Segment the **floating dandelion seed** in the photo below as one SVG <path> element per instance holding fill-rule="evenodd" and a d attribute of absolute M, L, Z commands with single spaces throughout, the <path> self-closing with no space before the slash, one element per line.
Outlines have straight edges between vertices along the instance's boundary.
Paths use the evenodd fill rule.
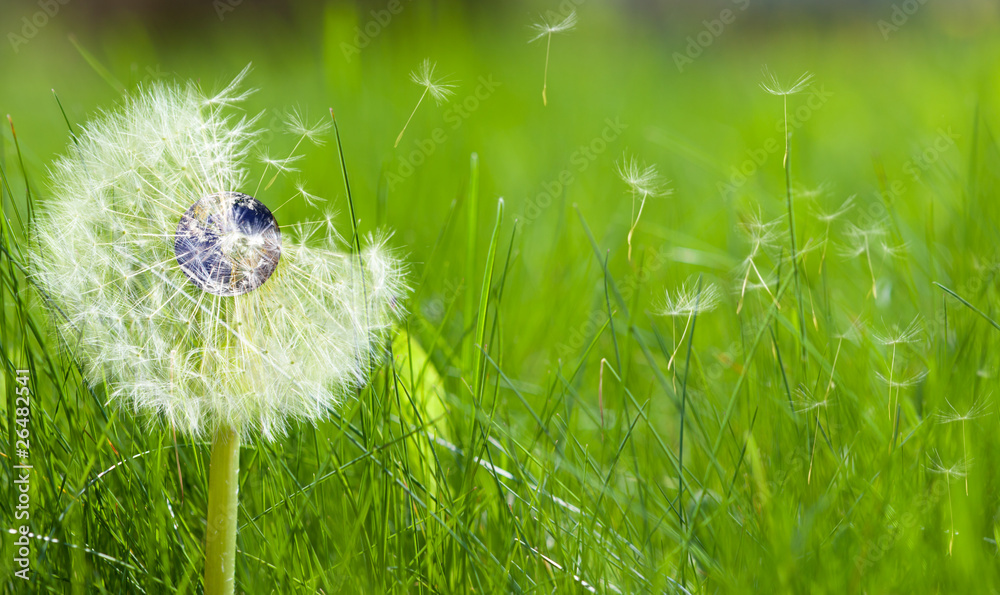
<path fill-rule="evenodd" d="M 851 195 L 836 209 L 832 211 L 826 211 L 822 209 L 816 209 L 813 213 L 816 218 L 828 225 L 848 212 L 853 208 L 856 195 Z"/>
<path fill-rule="evenodd" d="M 887 259 L 898 258 L 902 257 L 905 254 L 907 247 L 906 243 L 895 245 L 891 245 L 884 241 L 880 241 L 879 244 L 883 254 Z"/>
<path fill-rule="evenodd" d="M 950 411 L 946 413 L 939 413 L 938 417 L 941 423 L 945 424 L 961 422 L 962 426 L 963 446 L 963 457 L 966 462 L 970 460 L 968 454 L 966 430 L 966 422 L 974 420 L 985 415 L 988 405 L 985 399 L 973 404 L 965 413 L 960 413 L 946 398 L 946 402 Z M 968 477 L 966 473 L 965 480 L 965 490 L 967 496 L 969 494 Z"/>
<path fill-rule="evenodd" d="M 952 555 L 955 533 L 955 523 L 951 487 L 952 480 L 956 478 L 963 478 L 967 476 L 968 470 L 971 463 L 969 460 L 961 461 L 949 466 L 944 464 L 940 456 L 935 454 L 928 457 L 930 460 L 927 466 L 928 471 L 935 474 L 943 475 L 948 489 L 951 524 L 948 554 Z"/>
<path fill-rule="evenodd" d="M 617 164 L 617 169 L 620 177 L 629 187 L 632 197 L 632 212 L 630 229 L 627 238 L 629 260 L 631 260 L 632 244 L 632 236 L 641 216 L 645 202 L 648 197 L 666 196 L 672 193 L 666 186 L 654 165 L 640 165 L 634 157 L 623 157 L 622 161 Z M 638 212 L 636 212 L 635 201 L 638 195 L 640 201 Z"/>
<path fill-rule="evenodd" d="M 820 209 L 816 209 L 813 214 L 817 219 L 825 224 L 825 229 L 823 241 L 823 249 L 820 260 L 818 274 L 822 274 L 823 266 L 825 262 L 830 231 L 833 222 L 848 212 L 853 208 L 855 195 L 851 195 L 836 209 L 832 211 L 825 211 Z"/>
<path fill-rule="evenodd" d="M 543 37 L 547 39 L 546 46 L 546 54 L 543 78 L 543 87 L 542 92 L 543 106 L 547 106 L 547 75 L 552 34 L 570 31 L 576 26 L 577 20 L 575 9 L 569 13 L 564 19 L 554 24 L 550 24 L 543 18 L 541 22 L 532 25 L 532 29 L 538 34 L 529 41 L 529 43 L 539 40 Z"/>
<path fill-rule="evenodd" d="M 424 90 L 395 142 L 394 147 L 398 146 L 409 124 L 426 95 L 430 94 L 438 106 L 443 101 L 454 94 L 454 84 L 447 82 L 443 78 L 435 80 L 434 73 L 437 65 L 428 59 L 424 59 L 419 70 L 411 72 L 410 77 L 413 82 L 424 88 Z"/>
<path fill-rule="evenodd" d="M 688 317 L 700 312 L 709 312 L 717 308 L 721 298 L 721 293 L 714 284 L 709 283 L 698 292 L 691 281 L 686 282 L 671 295 L 670 290 L 666 290 L 665 304 L 660 314 L 669 317 Z"/>
<path fill-rule="evenodd" d="M 665 293 L 666 297 L 664 306 L 659 314 L 671 318 L 672 336 L 675 336 L 674 319 L 680 317 L 687 318 L 680 338 L 674 341 L 675 348 L 667 364 L 667 369 L 670 369 L 695 315 L 716 309 L 720 302 L 721 295 L 718 289 L 714 284 L 710 283 L 698 290 L 694 283 L 689 280 L 685 283 L 672 294 L 668 289 Z"/>
<path fill-rule="evenodd" d="M 326 143 L 325 136 L 331 131 L 332 125 L 332 121 L 324 120 L 319 120 L 315 123 L 310 125 L 306 116 L 299 111 L 294 109 L 286 115 L 284 122 L 288 131 L 292 134 L 300 137 L 299 144 L 303 139 L 307 139 L 315 145 L 321 146 Z"/>
<path fill-rule="evenodd" d="M 894 379 L 894 374 L 896 351 L 898 346 L 918 341 L 923 330 L 919 317 L 915 317 L 906 327 L 900 327 L 896 325 L 889 327 L 882 333 L 872 331 L 872 336 L 878 343 L 892 347 L 888 378 L 877 372 L 878 377 L 887 383 L 889 392 L 888 410 L 890 421 L 892 420 L 893 402 L 893 389 L 896 389 L 897 403 L 898 399 L 899 389 L 905 386 L 906 378 L 902 381 Z M 920 375 L 911 379 L 914 385 L 924 378 Z"/>
<path fill-rule="evenodd" d="M 803 73 L 797 80 L 790 84 L 783 84 L 779 82 L 775 74 L 769 68 L 765 66 L 763 70 L 764 81 L 760 83 L 760 87 L 765 91 L 773 95 L 785 97 L 799 93 L 807 88 L 815 76 L 808 72 Z"/>
<path fill-rule="evenodd" d="M 830 394 L 834 387 L 834 373 L 839 359 L 839 355 L 843 342 L 842 338 L 838 343 L 829 378 L 823 397 L 819 398 L 803 386 L 799 387 L 798 392 L 800 405 L 797 411 L 801 413 L 815 412 L 816 419 L 811 448 L 809 466 L 807 474 L 807 484 L 811 484 L 811 477 L 820 426 L 820 413 L 827 410 L 830 404 Z M 829 414 L 827 416 L 829 428 Z"/>
<path fill-rule="evenodd" d="M 800 186 L 793 188 L 794 197 L 804 199 L 816 200 L 828 193 L 831 187 L 829 183 L 825 182 L 811 188 Z"/>
<path fill-rule="evenodd" d="M 806 360 L 806 325 L 800 280 L 799 265 L 799 258 L 796 247 L 796 233 L 795 229 L 791 175 L 790 155 L 791 143 L 791 130 L 789 126 L 788 109 L 788 96 L 800 92 L 806 88 L 813 78 L 811 74 L 805 73 L 795 82 L 787 86 L 780 84 L 774 74 L 765 66 L 764 71 L 765 81 L 760 84 L 761 88 L 771 94 L 782 97 L 783 103 L 783 116 L 785 136 L 783 164 L 785 176 L 786 190 L 786 202 L 789 225 L 789 233 L 790 253 L 798 308 L 800 327 L 801 359 Z"/>
<path fill-rule="evenodd" d="M 892 389 L 896 389 L 898 396 L 898 390 L 904 388 L 909 388 L 919 384 L 927 377 L 928 373 L 926 370 L 913 373 L 907 376 L 887 377 L 879 372 L 875 373 L 877 378 Z"/>
<path fill-rule="evenodd" d="M 779 221 L 764 222 L 760 214 L 751 213 L 740 223 L 740 229 L 747 238 L 750 245 L 750 251 L 740 267 L 743 271 L 743 279 L 740 286 L 740 298 L 737 305 L 737 315 L 742 310 L 745 294 L 748 289 L 759 288 L 764 289 L 771 298 L 776 308 L 781 308 L 759 270 L 756 260 L 763 250 L 776 247 L 782 237 L 778 231 Z M 760 283 L 750 283 L 751 272 L 755 275 Z"/>
<path fill-rule="evenodd" d="M 880 332 L 873 331 L 872 335 L 875 340 L 883 345 L 892 346 L 917 342 L 923 333 L 923 327 L 919 317 L 916 317 L 904 327 L 897 325 L 888 326 L 884 331 Z"/>
<path fill-rule="evenodd" d="M 801 386 L 796 391 L 797 397 L 795 411 L 798 413 L 806 413 L 814 411 L 826 409 L 830 403 L 827 397 L 828 393 L 821 397 L 817 397 L 805 387 Z"/>
<path fill-rule="evenodd" d="M 81 357 L 87 380 L 96 383 L 107 377 L 110 399 L 194 436 L 213 435 L 206 542 L 205 593 L 233 592 L 239 449 L 241 438 L 255 434 L 272 441 L 294 420 L 319 420 L 366 382 L 373 364 L 380 361 L 404 291 L 402 267 L 378 239 L 358 254 L 345 253 L 336 234 L 329 232 L 313 246 L 282 232 L 260 194 L 246 195 L 248 152 L 258 137 L 256 118 L 233 116 L 229 108 L 247 95 L 236 91 L 246 71 L 215 97 L 206 97 L 196 86 L 155 85 L 126 101 L 124 106 L 85 125 L 67 154 L 52 167 L 52 199 L 42 206 L 36 220 L 31 262 L 32 275 L 57 312 L 62 334 Z M 286 167 L 292 156 L 265 167 Z"/>
<path fill-rule="evenodd" d="M 864 255 L 869 271 L 872 283 L 872 296 L 878 298 L 876 275 L 872 262 L 872 243 L 881 242 L 880 238 L 884 237 L 887 233 L 884 227 L 879 224 L 875 224 L 864 228 L 848 223 L 847 229 L 845 233 L 849 244 L 842 250 L 842 255 L 849 258 L 853 258 Z"/>
<path fill-rule="evenodd" d="M 295 187 L 297 194 L 302 197 L 304 202 L 311 207 L 316 208 L 319 203 L 326 202 L 326 199 L 308 192 L 305 188 L 303 184 L 299 183 Z"/>

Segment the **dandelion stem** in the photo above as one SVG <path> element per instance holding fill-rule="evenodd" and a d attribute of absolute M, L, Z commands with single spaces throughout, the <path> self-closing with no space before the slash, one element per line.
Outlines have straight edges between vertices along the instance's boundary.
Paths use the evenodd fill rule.
<path fill-rule="evenodd" d="M 824 236 L 823 249 L 821 255 L 819 266 L 817 272 L 818 275 L 822 275 L 823 268 L 825 263 L 825 259 L 829 240 L 830 222 L 827 222 L 826 230 Z"/>
<path fill-rule="evenodd" d="M 877 301 L 877 285 L 873 267 L 871 260 L 870 247 L 867 237 L 866 236 L 865 243 L 866 248 L 865 251 L 868 266 L 872 280 L 872 292 L 873 296 Z"/>
<path fill-rule="evenodd" d="M 643 209 L 647 194 L 643 193 L 638 213 L 634 218 L 627 237 L 628 251 L 628 259 L 631 263 L 632 243 L 632 236 L 636 227 L 637 227 Z M 634 209 L 634 201 L 633 203 L 633 211 Z"/>
<path fill-rule="evenodd" d="M 675 344 L 675 348 L 668 362 L 667 367 L 668 370 L 672 368 L 672 365 L 678 351 L 679 351 L 681 344 L 686 336 L 694 315 L 693 311 L 688 317 L 686 323 L 681 336 L 679 340 Z"/>
<path fill-rule="evenodd" d="M 399 134 L 394 144 L 394 148 L 398 146 L 409 124 L 423 100 L 429 90 L 425 88 L 416 105 L 410 115 L 403 128 Z"/>
<path fill-rule="evenodd" d="M 954 511 L 953 506 L 950 476 L 947 479 L 949 502 L 950 516 L 951 526 L 949 544 L 949 556 L 952 556 L 955 531 Z"/>
<path fill-rule="evenodd" d="M 803 361 L 806 357 L 806 348 L 805 341 L 806 325 L 799 276 L 799 269 L 797 259 L 791 180 L 790 163 L 790 144 L 791 134 L 789 129 L 787 109 L 787 95 L 783 95 L 783 105 L 785 136 L 785 150 L 783 164 L 785 171 L 787 205 L 789 220 L 791 255 L 799 315 L 801 339 L 801 354 Z"/>
<path fill-rule="evenodd" d="M 969 460 L 968 457 L 967 445 L 966 428 L 966 421 L 963 416 L 962 423 L 963 445 L 963 455 L 966 466 Z M 968 474 L 967 472 L 964 479 L 965 481 L 965 491 L 967 496 L 969 495 L 968 478 Z"/>
<path fill-rule="evenodd" d="M 889 389 L 889 397 L 888 412 L 891 422 L 892 416 L 892 408 L 893 394 L 892 390 L 893 386 L 894 361 L 895 357 L 896 345 L 897 344 L 893 343 L 892 354 L 890 362 L 889 379 L 888 385 Z"/>
<path fill-rule="evenodd" d="M 820 420 L 819 412 L 817 410 L 816 417 L 816 421 L 810 456 L 809 468 L 807 475 L 807 485 L 811 483 L 811 474 L 812 474 L 816 445 L 818 439 L 818 435 Z"/>
<path fill-rule="evenodd" d="M 216 431 L 213 441 L 210 469 L 206 541 L 205 595 L 230 595 L 234 592 L 235 552 L 238 509 L 238 486 L 240 437 L 232 427 L 221 427 Z"/>
<path fill-rule="evenodd" d="M 552 33 L 550 31 L 547 36 L 546 54 L 543 78 L 543 88 L 542 90 L 543 106 L 547 106 L 547 98 L 546 94 L 547 84 L 547 74 L 549 59 L 549 53 L 551 42 Z"/>

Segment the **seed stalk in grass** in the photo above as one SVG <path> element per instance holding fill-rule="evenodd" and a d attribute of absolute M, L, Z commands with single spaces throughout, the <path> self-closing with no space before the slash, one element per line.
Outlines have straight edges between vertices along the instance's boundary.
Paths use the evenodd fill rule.
<path fill-rule="evenodd" d="M 538 23 L 532 24 L 532 29 L 536 32 L 536 36 L 531 39 L 530 42 L 536 41 L 542 38 L 546 38 L 546 50 L 542 92 L 543 106 L 547 106 L 547 78 L 552 34 L 571 30 L 576 26 L 577 19 L 575 11 L 571 11 L 568 15 L 560 21 L 551 24 L 544 18 Z"/>
<path fill-rule="evenodd" d="M 806 360 L 806 346 L 805 342 L 806 324 L 802 297 L 796 239 L 791 179 L 790 148 L 791 142 L 791 132 L 789 125 L 787 102 L 788 96 L 802 91 L 808 86 L 814 76 L 806 72 L 794 83 L 789 86 L 780 85 L 775 76 L 765 69 L 765 76 L 767 80 L 760 85 L 768 93 L 782 97 L 783 104 L 784 137 L 785 143 L 783 165 L 785 177 L 786 193 L 786 200 L 789 224 L 790 252 L 793 268 L 793 272 L 800 327 L 801 359 Z"/>
<path fill-rule="evenodd" d="M 632 240 L 633 234 L 639 222 L 647 198 L 670 195 L 672 191 L 668 188 L 654 165 L 639 164 L 635 157 L 625 157 L 616 165 L 619 176 L 628 187 L 632 198 L 632 210 L 630 227 L 627 235 L 628 255 L 628 260 L 632 262 Z M 640 198 L 638 212 L 636 212 L 636 197 Z"/>

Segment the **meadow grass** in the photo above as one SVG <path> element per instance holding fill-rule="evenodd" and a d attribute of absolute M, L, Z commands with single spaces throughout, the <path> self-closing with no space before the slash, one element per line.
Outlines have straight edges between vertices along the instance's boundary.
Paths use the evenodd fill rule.
<path fill-rule="evenodd" d="M 242 448 L 236 580 L 238 592 L 811 592 L 992 592 L 1000 588 L 998 568 L 997 379 L 1000 153 L 991 129 L 998 102 L 988 37 L 963 45 L 917 23 L 887 43 L 872 28 L 788 29 L 766 40 L 734 32 L 680 74 L 670 57 L 676 40 L 604 6 L 586 6 L 546 61 L 515 10 L 487 16 L 411 5 L 357 56 L 342 51 L 366 13 L 331 3 L 321 10 L 305 6 L 263 28 L 251 10 L 238 10 L 186 40 L 161 40 L 140 22 L 127 20 L 70 44 L 56 21 L 6 69 L 0 103 L 13 116 L 0 150 L 3 407 L 0 530 L 15 529 L 15 370 L 31 372 L 31 584 L 13 578 L 13 535 L 3 536 L 2 581 L 5 592 L 199 592 L 203 572 L 209 446 L 109 402 L 107 384 L 85 382 L 70 341 L 52 335 L 49 317 L 58 315 L 24 274 L 33 204 L 47 200 L 46 165 L 89 117 L 150 76 L 222 82 L 253 60 L 251 111 L 262 110 L 277 155 L 295 144 L 277 125 L 281 111 L 295 105 L 317 117 L 334 109 L 340 138 L 305 154 L 297 174 L 277 179 L 263 202 L 282 205 L 300 181 L 328 204 L 294 201 L 275 213 L 283 225 L 334 208 L 343 234 L 386 228 L 412 265 L 409 314 L 390 346 L 392 363 L 376 370 L 369 385 L 321 424 L 298 426 L 276 443 L 249 439 Z M 658 167 L 674 193 L 649 197 L 631 238 L 633 197 L 616 170 L 625 152 Z M 451 102 L 414 109 L 421 91 L 406 77 L 427 56 L 456 84 Z M 781 104 L 758 87 L 764 63 L 784 77 L 813 71 L 813 85 Z M 662 315 L 678 289 L 695 298 L 687 318 Z M 696 305 L 709 285 L 722 291 L 714 311 Z M 412 113 L 398 150 L 391 146 Z M 788 126 L 791 160 L 782 163 Z"/>

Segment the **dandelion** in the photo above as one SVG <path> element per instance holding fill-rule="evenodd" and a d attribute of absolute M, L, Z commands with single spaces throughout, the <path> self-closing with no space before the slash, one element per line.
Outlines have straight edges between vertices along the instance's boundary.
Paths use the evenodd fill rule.
<path fill-rule="evenodd" d="M 923 376 L 900 380 L 893 379 L 897 346 L 916 342 L 920 338 L 923 329 L 919 317 L 915 317 L 905 328 L 894 325 L 881 333 L 873 332 L 872 336 L 878 342 L 892 348 L 888 374 L 887 378 L 878 373 L 879 378 L 885 381 L 889 388 L 889 401 L 888 406 L 889 416 L 891 422 L 893 407 L 893 389 L 896 389 L 897 401 L 900 388 L 913 385 L 922 380 Z"/>
<path fill-rule="evenodd" d="M 944 464 L 939 455 L 931 455 L 927 470 L 932 473 L 944 476 L 948 489 L 951 526 L 949 538 L 949 546 L 948 551 L 950 556 L 952 554 L 955 534 L 955 528 L 954 513 L 951 486 L 952 480 L 956 478 L 966 478 L 971 461 L 965 460 L 949 466 Z"/>
<path fill-rule="evenodd" d="M 776 76 L 770 69 L 765 66 L 763 72 L 765 80 L 759 84 L 763 90 L 772 95 L 785 97 L 799 93 L 806 89 L 813 80 L 814 75 L 808 72 L 803 73 L 797 80 L 790 84 L 783 84 L 779 82 Z"/>
<path fill-rule="evenodd" d="M 830 231 L 833 223 L 852 209 L 854 205 L 855 195 L 851 195 L 836 209 L 832 211 L 826 211 L 818 209 L 813 212 L 816 219 L 825 224 L 825 228 L 823 240 L 823 248 L 819 265 L 818 274 L 822 274 L 823 266 L 825 262 Z"/>
<path fill-rule="evenodd" d="M 737 315 L 742 310 L 744 298 L 747 290 L 758 287 L 764 289 L 772 299 L 777 309 L 781 307 L 770 290 L 757 265 L 756 260 L 764 250 L 776 247 L 781 238 L 777 228 L 779 221 L 764 222 L 760 214 L 751 213 L 740 223 L 740 229 L 747 238 L 750 245 L 750 251 L 741 266 L 744 272 L 740 288 L 740 298 L 736 309 Z M 759 283 L 750 283 L 751 272 L 755 275 Z"/>
<path fill-rule="evenodd" d="M 297 194 L 302 198 L 305 203 L 311 207 L 316 208 L 319 203 L 326 202 L 326 199 L 311 193 L 307 191 L 302 183 L 298 183 L 295 187 Z"/>
<path fill-rule="evenodd" d="M 871 289 L 873 297 L 877 298 L 877 284 L 871 256 L 873 243 L 880 242 L 887 232 L 884 227 L 879 224 L 875 224 L 863 228 L 849 223 L 846 232 L 848 243 L 846 247 L 842 252 L 843 257 L 853 258 L 864 255 L 867 263 L 872 283 Z"/>
<path fill-rule="evenodd" d="M 660 312 L 661 316 L 671 317 L 672 336 L 676 335 L 673 320 L 680 317 L 687 318 L 680 339 L 675 340 L 675 348 L 667 364 L 667 370 L 671 369 L 675 357 L 695 315 L 716 309 L 721 299 L 721 295 L 717 287 L 710 283 L 704 287 L 695 287 L 694 283 L 687 281 L 671 295 L 670 289 L 665 292 L 666 297 L 664 306 Z"/>
<path fill-rule="evenodd" d="M 826 194 L 830 191 L 830 183 L 824 182 L 813 188 L 799 187 L 794 189 L 794 194 L 796 198 L 809 199 L 814 200 L 818 199 Z"/>
<path fill-rule="evenodd" d="M 888 346 L 894 346 L 903 344 L 914 343 L 919 339 L 923 331 L 923 327 L 918 316 L 916 317 L 904 327 L 897 325 L 891 325 L 881 332 L 872 332 L 873 338 L 878 342 Z"/>
<path fill-rule="evenodd" d="M 811 484 L 811 476 L 820 426 L 820 413 L 826 410 L 830 404 L 830 394 L 834 386 L 834 375 L 843 341 L 843 338 L 838 343 L 837 350 L 831 368 L 830 376 L 822 398 L 817 397 L 802 385 L 798 390 L 800 407 L 796 410 L 800 413 L 815 411 L 816 420 L 813 435 L 809 466 L 807 474 L 807 484 Z M 828 417 L 828 428 L 829 426 L 829 414 Z"/>
<path fill-rule="evenodd" d="M 372 366 L 381 361 L 389 331 L 402 312 L 398 303 L 404 293 L 402 267 L 379 238 L 355 255 L 342 250 L 337 234 L 329 233 L 309 245 L 282 230 L 264 198 L 247 195 L 249 153 L 257 137 L 256 118 L 233 116 L 231 107 L 247 95 L 237 91 L 245 71 L 224 92 L 207 98 L 196 86 L 155 85 L 129 99 L 120 110 L 108 113 L 87 124 L 68 153 L 52 166 L 52 199 L 42 207 L 34 233 L 32 274 L 54 309 L 63 336 L 80 356 L 87 381 L 98 384 L 107 376 L 109 400 L 196 437 L 213 435 L 206 542 L 205 593 L 233 593 L 240 441 L 254 434 L 273 441 L 295 420 L 320 420 L 366 382 Z"/>
<path fill-rule="evenodd" d="M 325 137 L 330 131 L 332 127 L 332 120 L 321 119 L 312 124 L 309 124 L 306 116 L 297 110 L 292 110 L 285 116 L 285 123 L 288 131 L 294 135 L 299 136 L 299 143 L 306 139 L 316 145 L 321 146 L 325 144 Z"/>
<path fill-rule="evenodd" d="M 946 413 L 937 414 L 941 423 L 946 424 L 961 422 L 962 426 L 963 446 L 963 457 L 966 462 L 970 460 L 968 455 L 966 429 L 966 422 L 974 420 L 985 415 L 988 404 L 984 399 L 974 404 L 964 413 L 960 413 L 946 398 L 946 402 L 950 411 Z M 969 495 L 968 478 L 966 474 L 965 481 L 965 487 L 966 495 Z"/>
<path fill-rule="evenodd" d="M 666 186 L 654 165 L 640 165 L 634 157 L 629 158 L 625 157 L 617 165 L 619 175 L 629 188 L 632 196 L 632 210 L 630 230 L 627 237 L 628 249 L 628 257 L 631 261 L 632 241 L 632 236 L 638 224 L 645 202 L 648 197 L 666 196 L 672 193 Z M 636 212 L 635 204 L 637 195 L 640 200 L 638 212 Z"/>
<path fill-rule="evenodd" d="M 879 244 L 883 256 L 887 259 L 901 258 L 906 253 L 907 245 L 905 242 L 901 244 L 895 245 L 890 244 L 884 241 L 880 241 Z"/>
<path fill-rule="evenodd" d="M 284 121 L 287 131 L 299 138 L 287 156 L 283 158 L 274 158 L 265 153 L 261 155 L 260 160 L 265 166 L 254 192 L 254 196 L 260 193 L 263 180 L 272 167 L 276 173 L 262 189 L 267 191 L 280 175 L 298 171 L 294 164 L 301 159 L 302 155 L 295 154 L 304 140 L 309 140 L 313 145 L 322 146 L 325 142 L 323 136 L 328 133 L 331 127 L 330 122 L 319 121 L 312 125 L 308 125 L 304 116 L 296 110 L 292 110 L 286 117 Z"/>
<path fill-rule="evenodd" d="M 792 193 L 790 154 L 791 131 L 789 125 L 787 104 L 789 96 L 803 91 L 812 82 L 813 74 L 805 73 L 790 85 L 783 85 L 779 83 L 775 75 L 765 67 L 764 71 L 765 81 L 760 84 L 761 88 L 770 94 L 782 97 L 783 103 L 783 114 L 785 134 L 785 149 L 783 161 L 783 166 L 785 171 L 786 197 L 789 225 L 790 252 L 799 312 L 802 353 L 802 358 L 805 359 L 805 334 L 806 330 L 804 308 L 799 277 L 798 255 L 796 251 L 794 216 Z"/>
<path fill-rule="evenodd" d="M 439 106 L 443 101 L 455 93 L 452 89 L 456 86 L 442 78 L 435 79 L 436 64 L 424 58 L 418 71 L 412 71 L 409 76 L 413 82 L 424 89 L 414 108 L 395 142 L 394 147 L 398 146 L 409 124 L 423 100 L 429 93 L 434 100 Z"/>
<path fill-rule="evenodd" d="M 921 383 L 928 375 L 928 371 L 918 371 L 906 376 L 901 377 L 897 376 L 894 378 L 885 376 L 879 372 L 876 372 L 876 377 L 893 389 L 896 389 L 897 393 L 899 389 L 912 387 Z"/>
<path fill-rule="evenodd" d="M 575 9 L 569 13 L 564 19 L 554 24 L 549 24 L 547 20 L 543 18 L 540 23 L 533 24 L 532 29 L 538 34 L 529 41 L 529 43 L 536 41 L 544 37 L 547 39 L 546 46 L 546 54 L 542 90 L 543 106 L 547 106 L 547 74 L 552 34 L 570 31 L 576 26 L 577 20 Z"/>

